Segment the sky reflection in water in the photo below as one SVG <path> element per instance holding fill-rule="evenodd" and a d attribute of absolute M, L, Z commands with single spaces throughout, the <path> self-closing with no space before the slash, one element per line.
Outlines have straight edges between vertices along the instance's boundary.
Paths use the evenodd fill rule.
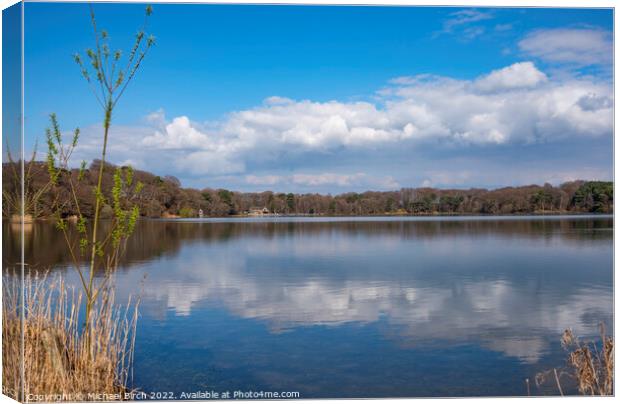
<path fill-rule="evenodd" d="M 286 219 L 234 221 L 142 222 L 138 228 L 117 281 L 119 300 L 143 290 L 136 354 L 136 384 L 148 390 L 193 391 L 197 389 L 285 390 L 300 391 L 302 397 L 494 395 L 525 395 L 524 379 L 544 369 L 565 363 L 558 343 L 561 332 L 570 326 L 577 335 L 594 335 L 601 320 L 611 328 L 613 294 L 612 218 L 575 218 L 489 219 L 417 219 L 295 220 Z M 32 261 L 62 269 L 67 265 L 61 253 L 39 248 L 51 231 L 41 226 L 31 232 Z"/>

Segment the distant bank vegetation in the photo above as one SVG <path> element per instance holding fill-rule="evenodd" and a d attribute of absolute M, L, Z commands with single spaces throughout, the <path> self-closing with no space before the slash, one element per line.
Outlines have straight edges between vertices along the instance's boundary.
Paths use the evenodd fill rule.
<path fill-rule="evenodd" d="M 269 191 L 254 193 L 232 191 L 224 189 L 202 189 L 182 188 L 178 179 L 170 176 L 162 177 L 144 171 L 134 170 L 134 178 L 145 185 L 135 201 L 142 217 L 196 217 L 201 209 L 205 216 L 218 216 L 241 215 L 256 211 L 287 215 L 370 215 L 393 214 L 411 215 L 458 214 L 541 214 L 564 213 L 609 213 L 613 211 L 613 183 L 604 181 L 573 181 L 554 186 L 549 184 L 502 188 L 491 190 L 474 188 L 465 190 L 459 189 L 406 188 L 396 191 L 356 193 L 352 192 L 334 195 L 279 193 Z M 28 213 L 35 218 L 51 216 L 53 212 L 51 197 L 46 193 L 36 192 L 47 186 L 49 179 L 46 163 L 32 161 L 26 164 L 26 194 Z M 95 209 L 95 195 L 94 191 L 101 162 L 95 159 L 84 172 L 83 185 L 77 195 L 84 217 L 93 217 Z M 6 217 L 19 212 L 11 211 L 12 203 L 6 203 L 18 190 L 17 182 L 8 180 L 12 178 L 17 163 L 4 163 L 3 215 Z M 107 200 L 112 200 L 115 166 L 106 163 L 103 176 L 102 191 Z M 67 199 L 71 197 L 67 178 L 79 176 L 78 169 L 62 172 L 58 180 L 58 187 Z M 101 210 L 102 218 L 111 217 L 114 209 L 106 203 Z M 69 205 L 62 215 L 68 217 L 75 215 Z"/>

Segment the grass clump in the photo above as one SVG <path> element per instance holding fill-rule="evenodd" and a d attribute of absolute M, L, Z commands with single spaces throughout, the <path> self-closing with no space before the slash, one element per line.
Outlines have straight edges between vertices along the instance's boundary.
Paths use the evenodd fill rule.
<path fill-rule="evenodd" d="M 76 401 L 123 400 L 130 391 L 138 303 L 129 301 L 126 306 L 115 305 L 113 288 L 105 289 L 95 304 L 96 309 L 92 310 L 88 325 L 83 323 L 84 312 L 80 310 L 83 294 L 68 286 L 60 275 L 51 277 L 31 275 L 25 277 L 24 289 L 23 344 L 24 356 L 20 356 L 22 326 L 20 296 L 21 279 L 15 276 L 3 276 L 2 339 L 3 347 L 3 385 L 6 393 L 16 399 L 20 398 L 17 392 L 23 391 L 23 401 Z M 25 376 L 22 386 L 20 367 L 22 359 Z"/>
<path fill-rule="evenodd" d="M 601 340 L 601 346 L 599 347 L 593 342 L 582 342 L 574 335 L 570 329 L 565 330 L 562 339 L 562 346 L 569 351 L 568 363 L 573 370 L 576 379 L 578 383 L 579 393 L 586 395 L 613 395 L 614 363 L 614 338 L 605 335 L 605 327 L 601 324 L 600 328 Z"/>
<path fill-rule="evenodd" d="M 590 341 L 582 341 L 573 334 L 572 330 L 566 329 L 563 334 L 561 340 L 562 347 L 568 352 L 567 366 L 559 371 L 555 368 L 550 371 L 542 372 L 536 375 L 536 383 L 539 387 L 548 379 L 552 379 L 560 395 L 564 395 L 562 378 L 569 377 L 568 383 L 575 386 L 581 395 L 600 396 L 606 396 L 613 395 L 614 367 L 614 338 L 606 335 L 605 326 L 600 324 L 600 342 Z"/>

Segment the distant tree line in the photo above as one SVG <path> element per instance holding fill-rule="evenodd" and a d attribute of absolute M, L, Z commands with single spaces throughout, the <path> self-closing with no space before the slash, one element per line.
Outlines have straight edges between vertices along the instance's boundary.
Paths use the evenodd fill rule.
<path fill-rule="evenodd" d="M 399 190 L 382 192 L 368 191 L 361 193 L 350 192 L 333 196 L 314 193 L 299 194 L 270 192 L 238 192 L 225 189 L 203 189 L 183 188 L 177 178 L 170 176 L 161 177 L 144 171 L 134 170 L 134 178 L 145 185 L 134 201 L 139 206 L 140 216 L 154 218 L 169 216 L 195 217 L 201 209 L 205 216 L 224 216 L 245 214 L 252 208 L 267 208 L 270 213 L 286 215 L 376 215 L 391 214 L 414 215 L 506 214 L 597 213 L 613 213 L 613 183 L 605 181 L 573 181 L 554 186 L 549 184 L 502 188 L 491 190 L 477 188 L 467 189 L 403 188 Z M 84 216 L 90 217 L 94 214 L 95 200 L 94 190 L 101 161 L 96 160 L 82 173 L 86 186 L 81 187 L 77 196 Z M 27 184 L 32 195 L 47 184 L 49 177 L 45 163 L 33 161 L 29 171 L 31 177 Z M 37 200 L 30 203 L 34 206 L 32 214 L 37 218 L 52 215 L 52 200 L 44 192 Z M 107 200 L 111 200 L 115 166 L 106 163 L 102 184 L 102 191 Z M 68 186 L 64 187 L 69 175 L 78 177 L 78 169 L 62 172 L 57 181 L 64 199 L 72 197 Z M 101 213 L 103 218 L 113 216 L 113 210 L 109 204 L 104 204 Z M 15 163 L 4 163 L 3 168 L 4 179 L 9 177 Z M 18 191 L 5 188 L 15 186 L 15 181 L 5 181 L 3 193 L 9 195 Z M 77 214 L 69 208 L 61 214 L 67 217 Z M 16 214 L 4 208 L 3 215 Z"/>

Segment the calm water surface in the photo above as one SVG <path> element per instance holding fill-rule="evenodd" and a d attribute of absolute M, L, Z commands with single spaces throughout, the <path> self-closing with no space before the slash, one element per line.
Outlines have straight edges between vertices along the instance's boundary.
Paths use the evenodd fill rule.
<path fill-rule="evenodd" d="M 141 314 L 137 332 L 134 383 L 146 391 L 192 392 L 198 390 L 228 390 L 299 391 L 302 398 L 327 397 L 527 395 L 524 380 L 542 370 L 563 366 L 565 355 L 558 341 L 563 330 L 570 326 L 578 336 L 594 336 L 601 321 L 612 327 L 613 289 L 613 219 L 609 217 L 523 217 L 519 218 L 303 218 L 236 219 L 140 222 L 121 269 L 116 275 L 117 295 L 121 301 L 131 294 L 142 294 Z M 74 279 L 60 238 L 51 224 L 36 224 L 27 230 L 27 254 L 36 267 L 52 267 Z M 9 236 L 13 230 L 5 223 L 4 252 L 5 268 L 17 252 Z M 553 388 L 539 393 L 556 394 Z"/>

